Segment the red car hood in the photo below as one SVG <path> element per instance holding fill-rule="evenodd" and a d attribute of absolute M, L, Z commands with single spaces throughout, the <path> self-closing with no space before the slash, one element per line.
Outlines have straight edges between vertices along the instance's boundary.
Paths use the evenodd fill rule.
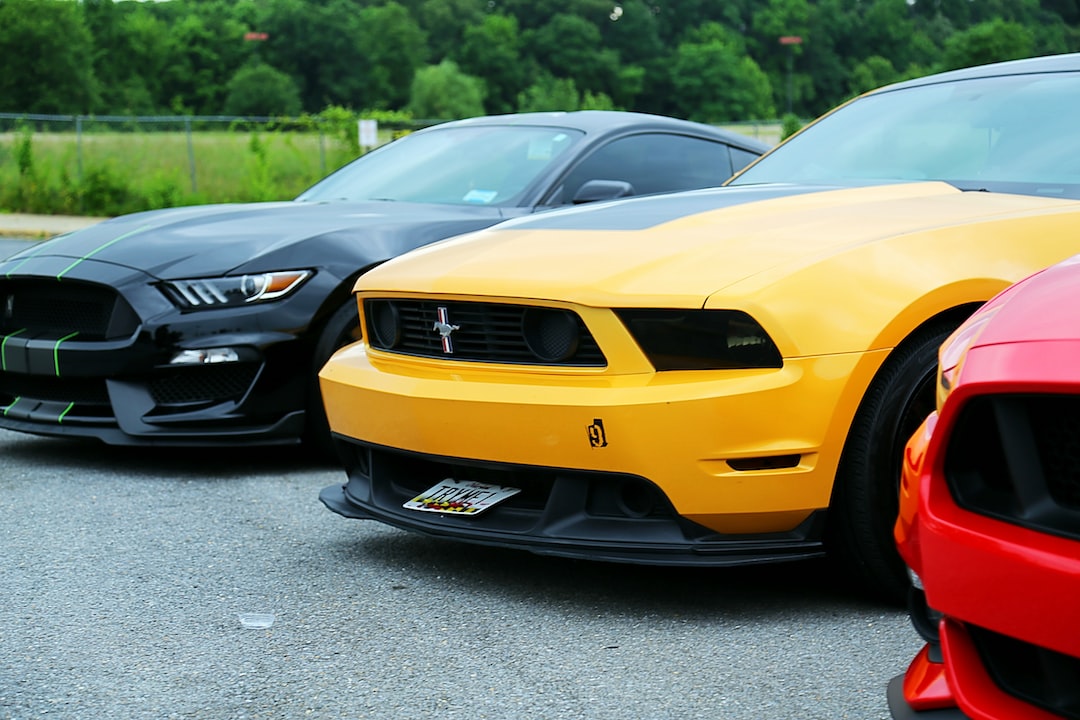
<path fill-rule="evenodd" d="M 994 312 L 993 316 L 971 347 L 976 348 L 1002 344 L 1068 340 L 1080 340 L 1080 266 L 1080 254 L 1040 272 L 1010 287 L 985 305 L 982 312 Z"/>

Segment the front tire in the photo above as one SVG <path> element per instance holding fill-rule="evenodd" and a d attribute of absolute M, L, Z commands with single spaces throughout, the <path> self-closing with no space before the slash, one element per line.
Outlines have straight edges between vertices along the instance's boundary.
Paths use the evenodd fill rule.
<path fill-rule="evenodd" d="M 904 448 L 909 438 L 935 406 L 935 390 L 938 349 L 957 325 L 951 322 L 939 322 L 923 328 L 902 343 L 885 362 L 867 391 L 855 416 L 840 462 L 831 499 L 826 538 L 830 554 L 840 563 L 842 571 L 870 593 L 891 603 L 904 604 L 910 586 L 905 567 L 896 548 L 893 531 L 899 508 L 899 490 Z"/>
<path fill-rule="evenodd" d="M 358 309 L 355 299 L 350 296 L 350 300 L 336 310 L 326 322 L 315 347 L 308 394 L 304 443 L 321 459 L 329 461 L 336 461 L 337 457 L 322 399 L 318 378 L 319 372 L 336 350 L 361 339 Z"/>

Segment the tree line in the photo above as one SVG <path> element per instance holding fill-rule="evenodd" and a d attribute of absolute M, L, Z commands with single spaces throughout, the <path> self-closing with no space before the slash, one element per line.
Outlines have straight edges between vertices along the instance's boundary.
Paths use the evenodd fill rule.
<path fill-rule="evenodd" d="M 405 118 L 442 119 L 530 110 L 621 109 L 666 114 L 714 123 L 816 116 L 857 93 L 897 80 L 987 62 L 1080 50 L 1079 0 L 171 0 L 160 2 L 97 0 L 0 0 L 0 112 L 66 114 L 300 115 L 336 108 Z"/>

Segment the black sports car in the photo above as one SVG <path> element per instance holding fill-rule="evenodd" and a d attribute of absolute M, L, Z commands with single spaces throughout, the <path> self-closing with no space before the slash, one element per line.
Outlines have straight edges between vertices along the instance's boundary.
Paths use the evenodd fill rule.
<path fill-rule="evenodd" d="M 307 439 L 320 446 L 329 438 L 315 374 L 334 350 L 357 337 L 357 308 L 351 292 L 357 276 L 383 261 L 424 244 L 491 225 L 510 217 L 581 202 L 718 185 L 767 149 L 767 145 L 736 133 L 670 118 L 623 112 L 528 113 L 455 121 L 418 131 L 365 155 L 321 181 L 293 201 L 184 207 L 122 216 L 26 249 L 0 263 L 0 428 L 44 435 L 87 437 L 118 445 L 228 445 L 292 443 Z"/>

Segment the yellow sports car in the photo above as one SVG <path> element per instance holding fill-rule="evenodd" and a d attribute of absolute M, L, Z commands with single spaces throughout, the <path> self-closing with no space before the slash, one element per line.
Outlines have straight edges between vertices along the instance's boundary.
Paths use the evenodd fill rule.
<path fill-rule="evenodd" d="M 356 286 L 364 340 L 339 351 L 320 372 L 324 402 L 348 480 L 321 493 L 326 506 L 345 517 L 369 518 L 430 535 L 569 557 L 652 564 L 711 565 L 784 561 L 832 552 L 864 586 L 892 599 L 902 597 L 908 582 L 892 539 L 903 444 L 933 406 L 937 347 L 978 306 L 1011 283 L 1080 250 L 1080 54 L 989 65 L 905 82 L 858 97 L 812 124 L 718 189 L 597 204 L 516 220 L 405 254 L 361 277 Z"/>

